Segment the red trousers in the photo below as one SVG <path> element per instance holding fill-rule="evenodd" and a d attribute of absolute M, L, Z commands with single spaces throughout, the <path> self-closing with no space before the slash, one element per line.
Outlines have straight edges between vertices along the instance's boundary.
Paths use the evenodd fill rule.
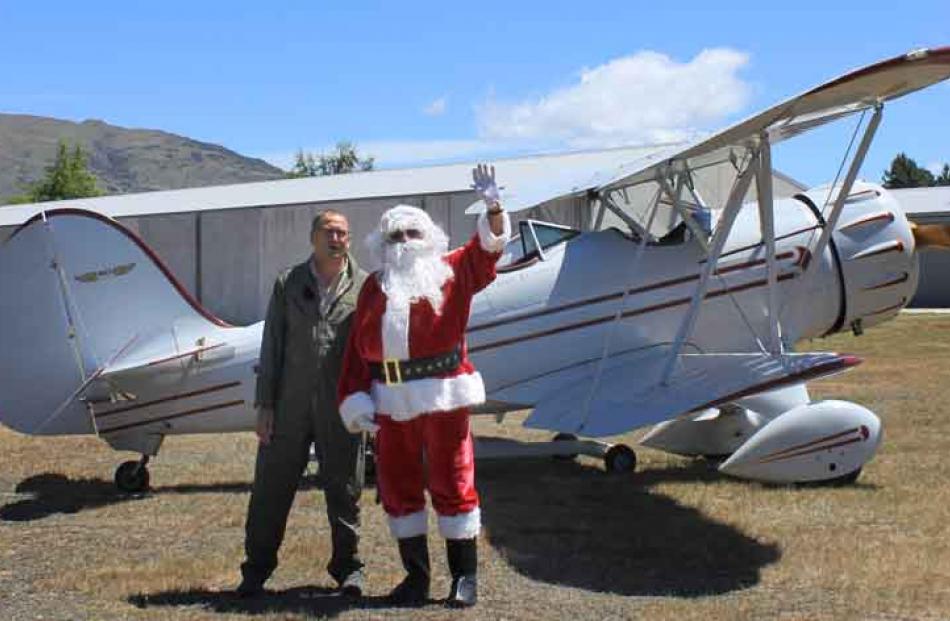
<path fill-rule="evenodd" d="M 473 444 L 467 407 L 453 411 L 423 414 L 407 421 L 394 421 L 390 416 L 376 415 L 376 421 L 380 428 L 376 437 L 377 483 L 383 506 L 390 519 L 390 525 L 396 538 L 419 535 L 425 532 L 425 502 L 424 490 L 428 489 L 434 508 L 440 519 L 440 528 L 447 537 L 456 538 L 453 534 L 461 533 L 467 535 L 479 525 L 479 498 L 475 488 Z"/>

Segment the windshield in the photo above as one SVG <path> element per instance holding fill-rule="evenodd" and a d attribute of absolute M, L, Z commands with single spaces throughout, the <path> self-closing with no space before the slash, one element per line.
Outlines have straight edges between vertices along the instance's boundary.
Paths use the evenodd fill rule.
<path fill-rule="evenodd" d="M 580 231 L 569 227 L 527 220 L 519 223 L 519 230 L 523 251 L 523 256 L 526 257 L 538 255 L 538 245 L 542 250 L 553 247 L 578 235 Z"/>

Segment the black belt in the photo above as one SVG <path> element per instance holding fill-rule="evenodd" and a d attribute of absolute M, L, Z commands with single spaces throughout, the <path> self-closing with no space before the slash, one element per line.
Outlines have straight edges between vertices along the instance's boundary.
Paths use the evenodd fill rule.
<path fill-rule="evenodd" d="M 426 358 L 415 358 L 408 360 L 386 359 L 381 363 L 370 362 L 369 366 L 371 377 L 390 385 L 423 378 L 437 376 L 455 371 L 461 363 L 461 349 L 457 347 L 450 352 Z"/>

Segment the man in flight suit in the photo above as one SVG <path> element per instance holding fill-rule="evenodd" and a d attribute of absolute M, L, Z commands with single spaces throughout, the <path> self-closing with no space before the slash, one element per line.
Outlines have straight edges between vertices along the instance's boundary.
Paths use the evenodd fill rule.
<path fill-rule="evenodd" d="M 326 569 L 346 595 L 361 596 L 363 587 L 363 565 L 358 555 L 359 499 L 363 482 L 364 436 L 349 433 L 343 426 L 338 411 L 336 393 L 343 354 L 357 297 L 366 276 L 349 253 L 349 226 L 344 214 L 329 210 L 318 213 L 311 226 L 312 257 L 277 276 L 265 318 L 256 391 L 258 449 L 254 481 L 246 520 L 245 561 L 241 567 L 243 579 L 236 592 L 243 597 L 258 595 L 277 564 L 277 553 L 283 539 L 289 511 L 314 444 L 325 495 L 332 540 L 332 556 Z"/>

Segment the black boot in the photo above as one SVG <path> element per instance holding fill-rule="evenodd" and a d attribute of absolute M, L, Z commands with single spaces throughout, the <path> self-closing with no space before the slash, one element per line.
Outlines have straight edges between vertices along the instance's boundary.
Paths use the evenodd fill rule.
<path fill-rule="evenodd" d="M 414 537 L 398 539 L 400 556 L 407 575 L 401 583 L 395 587 L 388 596 L 389 603 L 396 606 L 411 606 L 415 607 L 425 605 L 429 599 L 430 589 L 430 569 L 427 539 L 426 534 Z"/>
<path fill-rule="evenodd" d="M 447 539 L 446 543 L 448 562 L 452 579 L 450 591 L 446 601 L 446 606 L 458 608 L 475 606 L 477 599 L 477 538 L 470 539 Z"/>

